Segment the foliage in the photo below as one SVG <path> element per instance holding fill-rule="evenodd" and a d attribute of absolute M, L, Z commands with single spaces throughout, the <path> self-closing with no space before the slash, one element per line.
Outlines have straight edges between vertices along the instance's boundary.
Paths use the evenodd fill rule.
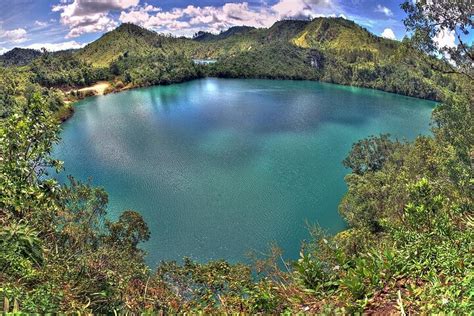
<path fill-rule="evenodd" d="M 136 212 L 131 210 L 127 210 L 122 213 L 119 218 L 117 222 L 112 222 L 108 221 L 106 224 L 109 232 L 108 242 L 115 244 L 122 245 L 126 245 L 132 249 L 137 249 L 138 244 L 148 240 L 150 236 L 150 232 L 146 223 L 140 215 L 140 214 Z"/>
<path fill-rule="evenodd" d="M 11 218 L 20 220 L 25 219 L 39 224 L 50 220 L 51 211 L 56 208 L 56 202 L 52 197 L 57 189 L 57 184 L 53 179 L 41 180 L 47 173 L 48 168 L 61 169 L 61 164 L 49 156 L 53 145 L 57 141 L 59 128 L 55 119 L 52 115 L 46 104 L 39 94 L 35 94 L 24 104 L 24 108 L 20 108 L 4 120 L 0 121 L 1 126 L 0 135 L 2 166 L 0 177 L 2 193 L 0 200 L 1 213 L 5 214 L 4 222 Z"/>
<path fill-rule="evenodd" d="M 40 56 L 41 56 L 41 52 L 37 50 L 31 49 L 15 48 L 11 50 L 0 56 L 0 65 L 6 66 L 23 66 L 27 65 Z"/>
<path fill-rule="evenodd" d="M 163 54 L 155 54 L 142 57 L 127 54 L 118 58 L 117 61 L 113 62 L 110 67 L 113 74 L 122 78 L 123 82 L 137 87 L 142 86 L 177 83 L 191 80 L 196 78 L 201 77 L 198 67 L 182 55 L 174 54 L 170 57 Z M 144 64 L 149 65 L 149 67 L 143 67 Z"/>
<path fill-rule="evenodd" d="M 234 27 L 218 35 L 202 34 L 193 39 L 171 37 L 158 34 L 135 25 L 126 23 L 106 34 L 96 41 L 79 50 L 53 53 L 45 52 L 25 64 L 31 73 L 33 81 L 43 86 L 65 89 L 88 86 L 100 80 L 122 81 L 130 87 L 175 83 L 199 78 L 205 75 L 221 77 L 314 80 L 371 88 L 433 100 L 440 100 L 449 87 L 452 91 L 459 89 L 453 74 L 436 72 L 432 68 L 449 68 L 449 64 L 427 56 L 407 43 L 401 43 L 377 37 L 353 22 L 342 18 L 317 18 L 313 20 L 280 20 L 268 29 L 257 29 L 249 27 Z M 217 60 L 217 64 L 207 67 L 196 67 L 191 60 L 196 58 Z"/>
<path fill-rule="evenodd" d="M 389 139 L 389 135 L 382 135 L 378 138 L 373 136 L 359 141 L 355 144 L 353 146 L 349 156 L 343 161 L 345 167 L 352 169 L 352 172 L 358 175 L 362 175 L 367 172 L 374 172 L 380 170 L 389 158 L 400 144 L 398 141 L 393 142 Z"/>
<path fill-rule="evenodd" d="M 465 42 L 474 26 L 474 22 L 472 18 L 472 4 L 468 1 L 428 1 L 424 0 L 415 2 L 405 1 L 401 6 L 409 15 L 404 21 L 408 31 L 414 31 L 413 44 L 421 50 L 429 54 L 436 56 L 441 56 L 446 62 L 445 67 L 439 70 L 450 72 L 459 72 L 473 79 L 474 74 L 473 71 L 472 62 L 474 55 L 472 44 Z M 459 44 L 452 47 L 447 46 L 441 47 L 435 43 L 434 38 L 440 35 L 451 33 L 455 36 Z M 451 67 L 454 63 L 457 67 L 455 68 Z"/>
<path fill-rule="evenodd" d="M 51 53 L 45 52 L 41 57 L 33 61 L 31 65 L 30 64 L 31 72 L 34 74 L 33 81 L 45 87 L 74 87 L 79 86 L 81 87 L 90 85 L 100 80 L 108 79 L 108 70 L 100 68 L 94 68 L 88 64 L 81 61 L 69 52 Z"/>
<path fill-rule="evenodd" d="M 283 43 L 274 44 L 241 53 L 235 56 L 223 58 L 215 64 L 209 67 L 209 74 L 212 76 L 222 77 L 241 78 L 294 79 L 317 79 L 318 75 L 317 71 L 308 66 L 306 59 L 306 52 L 299 48 Z"/>
<path fill-rule="evenodd" d="M 410 47 L 412 40 L 400 44 L 377 38 L 353 23 L 342 19 L 316 19 L 312 21 L 280 21 L 269 29 L 243 29 L 197 41 L 160 36 L 128 23 L 77 53 L 53 54 L 45 53 L 24 68 L 2 68 L 0 75 L 0 301 L 4 312 L 47 313 L 254 313 L 308 313 L 341 314 L 351 313 L 470 314 L 473 309 L 474 260 L 472 254 L 474 243 L 473 98 L 470 83 L 462 80 L 470 72 L 463 68 L 457 84 L 431 65 L 445 65 L 419 54 L 419 48 L 432 47 L 426 37 L 414 37 L 420 46 Z M 348 191 L 338 208 L 350 227 L 336 236 L 329 236 L 317 229 L 312 230 L 313 239 L 302 246 L 299 260 L 290 264 L 279 262 L 280 256 L 276 251 L 267 259 L 254 266 L 217 261 L 198 263 L 186 258 L 182 263 L 164 261 L 153 272 L 144 262 L 145 253 L 138 247 L 151 236 L 148 227 L 139 213 L 128 209 L 112 222 L 107 215 L 108 196 L 104 189 L 70 178 L 67 184 L 59 184 L 49 175 L 53 170 L 60 171 L 62 164 L 51 157 L 52 146 L 58 141 L 59 123 L 54 114 L 63 108 L 61 92 L 43 87 L 86 85 L 111 74 L 131 86 L 177 82 L 204 75 L 273 78 L 314 79 L 359 85 L 443 100 L 433 114 L 433 137 L 421 136 L 411 143 L 391 140 L 388 135 L 373 136 L 355 143 L 344 164 L 353 171 L 346 177 Z M 467 21 L 445 21 L 437 16 L 420 14 L 424 4 L 417 2 L 416 7 L 404 7 L 409 15 L 407 25 L 423 32 L 425 18 L 447 27 Z M 220 62 L 203 68 L 191 64 L 190 57 L 216 57 Z M 105 54 L 100 45 L 105 43 L 111 54 Z M 87 59 L 98 57 L 96 64 Z"/>

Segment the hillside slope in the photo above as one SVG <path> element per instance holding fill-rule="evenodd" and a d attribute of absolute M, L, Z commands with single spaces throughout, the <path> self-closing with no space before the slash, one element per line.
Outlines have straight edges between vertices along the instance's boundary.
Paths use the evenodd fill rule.
<path fill-rule="evenodd" d="M 160 45 L 160 36 L 153 32 L 132 24 L 123 24 L 113 31 L 105 34 L 97 40 L 89 44 L 76 53 L 78 58 L 95 66 L 107 66 L 121 55 L 130 53 L 136 55 L 146 55 L 154 52 Z"/>
<path fill-rule="evenodd" d="M 216 35 L 203 32 L 198 33 L 194 39 L 161 35 L 133 24 L 124 24 L 81 49 L 71 53 L 83 67 L 82 74 L 93 73 L 94 75 L 69 76 L 62 80 L 68 73 L 62 68 L 59 73 L 38 67 L 33 68 L 34 73 L 40 71 L 56 78 L 54 81 L 66 86 L 80 86 L 94 78 L 98 80 L 110 80 L 121 81 L 129 86 L 142 86 L 178 82 L 204 76 L 243 78 L 297 79 L 314 80 L 371 88 L 422 98 L 437 100 L 449 90 L 457 90 L 457 85 L 451 77 L 433 72 L 431 65 L 440 61 L 431 59 L 399 42 L 378 37 L 351 21 L 341 18 L 317 18 L 311 21 L 285 20 L 277 22 L 268 29 L 258 29 L 250 27 L 235 27 Z M 217 64 L 205 67 L 193 65 L 192 59 L 217 59 Z M 93 69 L 101 69 L 100 73 Z"/>
<path fill-rule="evenodd" d="M 40 51 L 32 49 L 15 48 L 11 50 L 0 56 L 0 65 L 9 66 L 24 66 L 30 63 L 42 54 Z"/>
<path fill-rule="evenodd" d="M 229 77 L 307 79 L 372 88 L 422 98 L 437 100 L 447 91 L 447 86 L 454 91 L 457 86 L 451 78 L 432 71 L 431 64 L 437 61 L 406 47 L 403 43 L 375 36 L 355 23 L 341 18 L 318 18 L 311 21 L 280 21 L 268 29 L 257 30 L 216 41 L 209 42 L 196 53 L 201 58 L 215 58 L 220 61 L 212 67 L 211 75 Z"/>

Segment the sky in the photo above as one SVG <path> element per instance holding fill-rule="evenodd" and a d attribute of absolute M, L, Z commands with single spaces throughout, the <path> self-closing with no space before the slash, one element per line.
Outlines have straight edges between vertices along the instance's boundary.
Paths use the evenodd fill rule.
<path fill-rule="evenodd" d="M 0 0 L 0 54 L 15 47 L 33 48 L 38 49 L 45 48 L 51 51 L 82 47 L 98 38 L 103 34 L 126 22 L 134 23 L 158 32 L 180 36 L 191 36 L 200 30 L 217 33 L 232 26 L 243 25 L 258 27 L 268 27 L 278 20 L 292 18 L 312 18 L 322 16 L 343 17 L 354 21 L 374 34 L 393 39 L 401 40 L 405 35 L 405 29 L 402 21 L 406 14 L 400 9 L 401 0 L 250 0 L 243 1 L 233 0 L 23 0 Z M 454 34 L 444 34 L 438 41 L 448 45 L 454 44 Z"/>

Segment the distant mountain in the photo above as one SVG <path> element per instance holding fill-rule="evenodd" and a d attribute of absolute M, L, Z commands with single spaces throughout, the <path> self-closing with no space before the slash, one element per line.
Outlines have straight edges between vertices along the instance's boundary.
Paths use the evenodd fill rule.
<path fill-rule="evenodd" d="M 152 53 L 160 47 L 161 36 L 153 32 L 133 24 L 125 23 L 112 31 L 105 34 L 97 40 L 89 44 L 77 52 L 77 56 L 81 59 L 91 63 L 97 66 L 108 66 L 112 61 L 125 54 L 144 55 Z"/>
<path fill-rule="evenodd" d="M 307 26 L 311 24 L 311 21 L 293 20 L 283 20 L 277 22 L 265 32 L 265 36 L 266 40 L 271 41 L 291 41 L 291 39 L 304 30 Z"/>
<path fill-rule="evenodd" d="M 305 20 L 283 20 L 277 22 L 268 29 L 243 26 L 233 27 L 217 35 L 204 32 L 197 33 L 193 39 L 161 35 L 133 24 L 126 23 L 83 48 L 70 53 L 83 65 L 101 69 L 101 72 L 90 71 L 83 67 L 82 76 L 70 76 L 63 81 L 77 86 L 98 78 L 114 78 L 132 86 L 177 82 L 207 75 L 220 77 L 247 78 L 296 79 L 316 80 L 378 89 L 407 95 L 435 100 L 448 89 L 456 89 L 456 83 L 448 76 L 436 74 L 432 71 L 432 64 L 441 62 L 416 51 L 400 42 L 379 37 L 353 22 L 342 18 L 317 18 L 311 21 Z M 23 54 L 6 53 L 5 63 L 26 64 L 40 54 L 39 52 L 29 50 Z M 192 59 L 216 59 L 216 63 L 205 68 L 192 66 Z M 60 74 L 54 77 L 60 79 L 70 72 L 63 67 Z M 84 75 L 89 73 L 95 73 L 92 77 Z M 24 56 L 16 59 L 15 55 Z"/>
<path fill-rule="evenodd" d="M 254 27 L 244 26 L 236 26 L 230 28 L 226 31 L 221 32 L 216 38 L 218 40 L 224 39 L 230 37 L 230 36 L 239 35 L 245 34 L 251 31 L 255 30 L 255 28 Z"/>
<path fill-rule="evenodd" d="M 193 37 L 193 40 L 198 41 L 208 41 L 216 39 L 217 35 L 213 34 L 209 32 L 202 31 L 198 31 Z"/>
<path fill-rule="evenodd" d="M 372 34 L 352 21 L 341 18 L 318 18 L 312 21 L 291 20 L 278 21 L 271 27 L 267 29 L 258 29 L 246 26 L 233 27 L 217 35 L 206 32 L 198 32 L 193 39 L 177 38 L 161 35 L 133 24 L 123 24 L 77 52 L 77 57 L 95 65 L 103 66 L 109 64 L 120 56 L 129 54 L 138 55 L 145 55 L 157 52 L 168 54 L 172 51 L 186 54 L 190 57 L 214 58 L 227 57 L 250 50 L 273 44 L 290 45 L 304 49 L 315 49 L 362 50 L 370 50 L 377 54 L 382 52 L 386 53 L 388 48 L 392 53 L 397 46 L 398 42 L 381 38 Z"/>
<path fill-rule="evenodd" d="M 245 34 L 255 29 L 254 27 L 244 26 L 236 26 L 228 29 L 229 30 L 224 31 L 217 35 L 207 32 L 199 31 L 193 38 L 193 40 L 198 41 L 204 41 L 221 40 L 232 36 L 237 35 Z"/>
<path fill-rule="evenodd" d="M 233 27 L 217 35 L 204 32 L 198 33 L 193 39 L 164 36 L 132 24 L 124 24 L 79 51 L 76 55 L 83 61 L 98 66 L 108 66 L 119 58 L 130 56 L 142 56 L 159 55 L 161 60 L 179 55 L 190 60 L 194 58 L 219 60 L 216 64 L 207 69 L 208 75 L 223 77 L 244 78 L 306 79 L 373 88 L 413 96 L 430 99 L 439 99 L 440 94 L 445 90 L 448 82 L 451 89 L 455 87 L 455 83 L 446 78 L 435 77 L 430 65 L 438 61 L 406 47 L 400 42 L 382 38 L 373 34 L 352 21 L 342 18 L 317 18 L 311 21 L 305 20 L 283 20 L 277 22 L 269 28 Z M 134 66 L 136 75 L 140 66 Z M 141 65 L 135 60 L 133 65 Z M 142 66 L 148 62 L 142 61 Z"/>
<path fill-rule="evenodd" d="M 0 65 L 2 62 L 4 66 L 24 66 L 30 63 L 42 54 L 40 51 L 32 49 L 15 48 L 11 50 L 0 56 Z"/>

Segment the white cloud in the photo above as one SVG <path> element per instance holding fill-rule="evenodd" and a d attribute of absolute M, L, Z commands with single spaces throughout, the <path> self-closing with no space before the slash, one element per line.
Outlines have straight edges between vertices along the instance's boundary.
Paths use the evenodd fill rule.
<path fill-rule="evenodd" d="M 24 42 L 27 40 L 27 32 L 25 29 L 21 28 L 10 30 L 2 30 L 0 27 L 0 44 L 5 43 L 11 43 L 16 44 Z"/>
<path fill-rule="evenodd" d="M 133 23 L 160 32 L 189 36 L 200 30 L 216 33 L 233 26 L 244 25 L 258 27 L 269 27 L 278 20 L 292 18 L 311 18 L 325 16 L 351 18 L 340 4 L 341 0 L 279 0 L 271 6 L 262 0 L 263 5 L 252 5 L 247 2 L 228 2 L 221 6 L 200 6 L 190 5 L 184 8 L 176 8 L 165 10 L 143 2 L 140 5 L 140 0 L 56 0 L 60 2 L 51 9 L 60 13 L 60 22 L 69 28 L 66 38 L 74 38 L 87 33 L 110 31 L 117 26 L 119 21 L 123 23 Z M 387 15 L 393 14 L 389 9 L 379 5 Z M 114 19 L 115 12 L 121 12 L 118 21 Z"/>
<path fill-rule="evenodd" d="M 121 22 L 126 23 L 131 23 L 140 25 L 144 25 L 150 18 L 150 16 L 147 11 L 142 8 L 138 9 L 140 10 L 136 10 L 128 12 L 121 12 L 120 19 Z"/>
<path fill-rule="evenodd" d="M 387 28 L 382 32 L 381 36 L 388 39 L 395 40 L 396 40 L 396 37 L 392 29 L 388 28 Z"/>
<path fill-rule="evenodd" d="M 333 15 L 338 13 L 342 13 L 342 9 L 339 5 L 338 1 L 334 0 L 279 0 L 279 2 L 273 6 L 272 5 L 272 10 L 277 13 L 277 19 L 292 18 L 303 18 L 320 16 Z"/>
<path fill-rule="evenodd" d="M 84 16 L 101 13 L 108 13 L 109 11 L 126 9 L 138 5 L 139 0 L 75 0 L 69 4 L 64 4 L 57 5 L 53 7 L 53 11 L 62 11 L 66 14 L 70 16 Z"/>
<path fill-rule="evenodd" d="M 443 29 L 439 31 L 439 32 L 433 39 L 436 44 L 437 44 L 438 48 L 445 48 L 443 47 L 453 48 L 457 46 L 455 42 L 456 37 L 455 36 L 455 31 L 453 30 L 451 31 Z"/>
<path fill-rule="evenodd" d="M 81 44 L 75 41 L 66 41 L 68 42 L 54 43 L 36 43 L 23 47 L 27 48 L 39 50 L 43 48 L 44 48 L 48 51 L 58 51 L 72 49 L 78 49 L 83 47 L 87 44 Z"/>
<path fill-rule="evenodd" d="M 391 17 L 389 16 L 393 16 L 393 12 L 388 8 L 382 5 L 378 4 L 375 10 L 377 12 L 379 12 L 385 14 L 385 15 Z"/>
<path fill-rule="evenodd" d="M 312 8 L 311 8 L 310 4 L 305 1 L 301 0 L 281 0 L 272 7 L 273 11 L 277 13 L 280 18 L 310 16 L 312 12 Z"/>
<path fill-rule="evenodd" d="M 83 34 L 88 33 L 107 31 L 111 30 L 117 26 L 117 22 L 108 14 L 112 11 L 122 10 L 137 6 L 140 0 L 75 0 L 71 3 L 66 3 L 62 0 L 60 5 L 53 6 L 52 12 L 61 12 L 60 17 L 61 23 L 69 28 L 69 32 L 66 37 L 67 38 L 77 37 Z"/>
<path fill-rule="evenodd" d="M 122 11 L 119 20 L 125 23 L 127 22 L 136 24 L 162 32 L 172 32 L 178 35 L 191 35 L 198 30 L 204 30 L 212 32 L 217 32 L 232 26 L 243 25 L 258 27 L 270 26 L 274 21 L 273 16 L 268 8 L 252 8 L 245 2 L 243 3 L 227 3 L 221 7 L 215 7 L 211 6 L 203 7 L 197 7 L 190 5 L 185 8 L 176 8 L 169 11 L 163 11 L 155 8 L 154 12 L 151 12 L 145 8 L 136 8 L 127 12 Z"/>
<path fill-rule="evenodd" d="M 34 25 L 40 27 L 44 27 L 48 26 L 48 23 L 46 22 L 36 20 L 34 24 L 36 24 Z"/>
<path fill-rule="evenodd" d="M 5 48 L 1 48 L 0 46 L 0 55 L 2 55 L 8 51 L 9 50 Z"/>
<path fill-rule="evenodd" d="M 138 6 L 126 11 L 122 11 L 119 20 L 124 23 L 128 22 L 136 24 L 162 32 L 172 32 L 177 35 L 191 35 L 197 31 L 202 30 L 212 32 L 218 32 L 233 26 L 244 25 L 258 27 L 269 27 L 278 20 L 288 18 L 316 17 L 317 16 L 333 16 L 344 13 L 338 4 L 337 0 L 280 0 L 275 5 L 271 6 L 266 5 L 257 7 L 251 6 L 248 2 L 236 3 L 227 3 L 219 7 L 214 6 L 198 7 L 191 5 L 185 8 L 177 8 L 167 11 L 151 6 Z"/>

